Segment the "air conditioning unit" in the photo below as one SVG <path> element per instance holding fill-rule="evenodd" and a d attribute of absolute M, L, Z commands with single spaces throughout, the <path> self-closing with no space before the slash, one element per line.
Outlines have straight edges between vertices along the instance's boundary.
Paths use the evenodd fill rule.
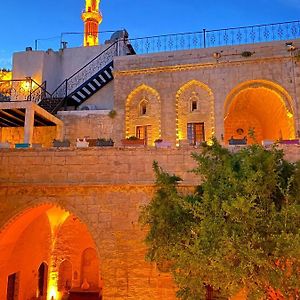
<path fill-rule="evenodd" d="M 97 110 L 97 106 L 95 105 L 84 105 L 80 107 L 80 110 Z"/>

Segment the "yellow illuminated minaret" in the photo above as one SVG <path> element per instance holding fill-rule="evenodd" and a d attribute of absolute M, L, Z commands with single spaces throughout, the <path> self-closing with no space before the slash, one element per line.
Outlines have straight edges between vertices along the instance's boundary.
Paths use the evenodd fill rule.
<path fill-rule="evenodd" d="M 101 13 L 99 9 L 100 0 L 86 0 L 86 6 L 85 10 L 82 14 L 82 19 L 84 23 L 84 46 L 94 46 L 99 44 L 98 33 L 99 24 L 102 22 L 102 17 Z"/>

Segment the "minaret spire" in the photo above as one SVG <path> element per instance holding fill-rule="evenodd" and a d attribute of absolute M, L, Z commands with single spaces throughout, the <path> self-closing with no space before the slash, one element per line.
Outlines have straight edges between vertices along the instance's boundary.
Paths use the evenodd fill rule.
<path fill-rule="evenodd" d="M 102 17 L 101 13 L 99 9 L 100 0 L 85 0 L 86 4 L 85 10 L 82 14 L 82 19 L 84 23 L 84 46 L 94 46 L 99 44 L 98 33 L 99 24 L 102 22 Z"/>

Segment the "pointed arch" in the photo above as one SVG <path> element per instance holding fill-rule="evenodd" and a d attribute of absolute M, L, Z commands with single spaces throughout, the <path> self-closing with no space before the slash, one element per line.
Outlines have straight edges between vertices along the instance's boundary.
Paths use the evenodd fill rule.
<path fill-rule="evenodd" d="M 92 235 L 94 231 L 89 229 L 87 224 L 83 222 L 77 217 L 76 210 L 70 207 L 70 210 L 55 203 L 46 202 L 44 203 L 32 203 L 29 208 L 27 203 L 26 207 L 21 207 L 5 222 L 5 226 L 0 233 L 0 247 L 1 257 L 6 263 L 0 273 L 1 281 L 9 274 L 8 266 L 15 270 L 17 264 L 21 272 L 26 273 L 28 269 L 36 269 L 35 273 L 27 273 L 30 282 L 30 286 L 23 276 L 20 281 L 20 290 L 24 299 L 35 291 L 43 298 L 47 293 L 47 297 L 55 296 L 62 287 L 63 291 L 71 286 L 80 287 L 80 281 L 72 277 L 72 267 L 71 263 L 75 262 L 76 269 L 80 271 L 81 252 L 77 253 L 79 248 L 83 250 L 87 247 L 93 247 L 94 251 L 94 256 L 98 258 L 98 248 Z M 97 275 L 100 276 L 100 264 L 98 261 L 98 265 Z M 31 257 L 27 254 L 31 251 L 36 254 Z M 19 255 L 21 250 L 24 257 Z M 36 279 L 31 281 L 30 276 Z M 80 235 L 80 240 L 76 234 Z M 99 277 L 97 282 L 101 281 Z M 23 259 L 28 255 L 27 259 Z"/>
<path fill-rule="evenodd" d="M 197 143 L 201 141 L 201 139 L 206 140 L 210 139 L 215 134 L 215 117 L 214 98 L 212 90 L 204 83 L 196 80 L 191 80 L 180 87 L 176 94 L 176 133 L 177 145 L 180 140 L 189 140 L 189 143 Z M 203 136 L 196 137 L 194 131 L 199 129 L 193 125 L 198 125 L 203 131 Z"/>
<path fill-rule="evenodd" d="M 68 290 L 71 288 L 72 284 L 72 264 L 68 259 L 64 259 L 59 266 L 58 275 L 58 282 L 57 287 L 58 285 L 58 291 L 63 291 Z"/>
<path fill-rule="evenodd" d="M 160 96 L 158 92 L 153 88 L 147 85 L 143 84 L 136 88 L 128 95 L 126 103 L 126 114 L 125 123 L 126 132 L 125 134 L 126 138 L 131 136 L 135 136 L 146 139 L 146 144 L 153 145 L 156 139 L 160 138 L 161 132 L 161 105 Z M 144 113 L 141 113 L 141 104 L 146 104 L 146 109 L 143 110 Z"/>
<path fill-rule="evenodd" d="M 292 99 L 288 92 L 279 84 L 268 80 L 259 79 L 242 82 L 230 91 L 224 102 L 224 130 L 225 142 L 232 138 L 236 139 L 241 138 L 247 138 L 248 143 L 259 142 L 264 140 L 295 139 L 295 107 Z M 254 129 L 255 137 L 255 141 L 248 135 L 249 129 Z M 243 132 L 242 136 L 239 132 Z"/>

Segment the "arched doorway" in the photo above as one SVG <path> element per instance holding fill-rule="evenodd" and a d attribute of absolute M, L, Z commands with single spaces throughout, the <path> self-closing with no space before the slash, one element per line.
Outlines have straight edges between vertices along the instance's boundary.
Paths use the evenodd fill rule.
<path fill-rule="evenodd" d="M 97 279 L 93 278 L 93 285 L 94 289 L 99 289 L 100 273 L 99 268 L 100 264 L 96 249 L 97 249 L 92 237 L 88 230 L 87 226 L 79 220 L 77 216 L 65 210 L 50 204 L 47 204 L 29 209 L 20 214 L 11 221 L 0 233 L 0 299 L 13 299 L 17 296 L 20 299 L 51 299 L 60 300 L 66 293 L 70 289 L 79 289 L 81 284 L 82 270 L 82 254 L 87 248 L 93 250 L 93 265 L 97 266 Z"/>
<path fill-rule="evenodd" d="M 224 110 L 225 110 L 224 121 L 224 137 L 226 145 L 230 139 L 247 139 L 247 144 L 256 143 L 260 143 L 265 140 L 276 141 L 282 139 L 286 140 L 295 138 L 295 127 L 294 112 L 291 97 L 282 87 L 275 83 L 263 80 L 254 80 L 241 84 L 231 91 L 226 100 Z"/>
<path fill-rule="evenodd" d="M 46 299 L 47 294 L 48 276 L 48 265 L 44 262 L 39 266 L 38 273 L 38 297 L 41 299 Z"/>

